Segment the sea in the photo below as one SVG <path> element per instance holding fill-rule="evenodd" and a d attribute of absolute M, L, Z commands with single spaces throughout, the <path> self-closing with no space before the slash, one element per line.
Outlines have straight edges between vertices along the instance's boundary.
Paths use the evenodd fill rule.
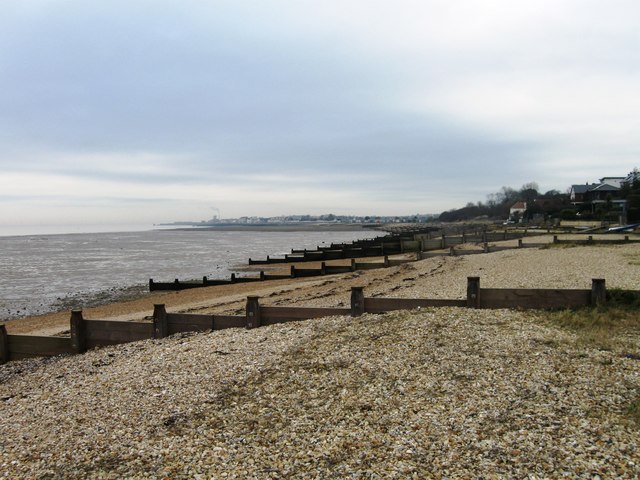
<path fill-rule="evenodd" d="M 372 230 L 338 231 L 231 231 L 156 229 L 149 227 L 128 228 L 138 231 L 118 231 L 86 233 L 63 233 L 31 234 L 23 229 L 10 232 L 0 230 L 0 321 L 59 311 L 84 308 L 116 300 L 139 296 L 148 291 L 149 279 L 164 281 L 201 279 L 206 276 L 212 279 L 229 278 L 232 273 L 242 274 L 239 269 L 247 265 L 249 258 L 258 259 L 290 253 L 292 248 L 314 249 L 318 246 L 379 236 L 380 232 Z"/>

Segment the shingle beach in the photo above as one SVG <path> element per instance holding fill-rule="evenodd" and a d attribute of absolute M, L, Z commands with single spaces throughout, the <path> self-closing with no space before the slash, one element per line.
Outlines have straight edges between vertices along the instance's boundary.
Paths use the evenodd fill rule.
<path fill-rule="evenodd" d="M 629 409 L 640 397 L 640 339 L 636 331 L 610 350 L 583 343 L 574 332 L 548 323 L 544 312 L 432 308 L 358 317 L 332 317 L 265 327 L 180 335 L 91 351 L 83 355 L 12 362 L 0 366 L 0 478 L 586 478 L 637 478 L 640 474 L 640 427 L 628 416 Z M 512 250 L 480 255 L 434 258 L 392 268 L 298 281 L 204 289 L 162 295 L 90 310 L 86 317 L 138 318 L 150 315 L 153 303 L 165 303 L 169 311 L 234 313 L 242 309 L 247 294 L 259 295 L 264 305 L 348 305 L 351 286 L 364 286 L 367 296 L 465 298 L 467 276 L 479 276 L 484 287 L 590 288 L 592 278 L 606 278 L 607 287 L 640 290 L 640 246 L 620 246 Z M 33 333 L 63 328 L 63 321 L 53 316 L 25 321 Z"/>

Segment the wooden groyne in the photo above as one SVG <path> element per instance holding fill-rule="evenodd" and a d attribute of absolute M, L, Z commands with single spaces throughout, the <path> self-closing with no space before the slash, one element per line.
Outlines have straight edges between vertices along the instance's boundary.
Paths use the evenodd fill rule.
<path fill-rule="evenodd" d="M 248 259 L 249 265 L 272 265 L 292 263 L 321 262 L 320 268 L 302 268 L 291 264 L 289 274 L 270 274 L 261 270 L 258 276 L 238 276 L 232 273 L 229 279 L 209 279 L 204 276 L 202 282 L 190 281 L 157 282 L 149 279 L 149 291 L 163 290 L 168 291 L 239 283 L 319 276 L 388 267 L 438 256 L 458 256 L 488 253 L 517 248 L 538 248 L 548 245 L 548 242 L 525 242 L 527 237 L 553 234 L 553 243 L 560 244 L 594 245 L 601 244 L 620 244 L 632 242 L 640 242 L 640 237 L 627 235 L 622 239 L 611 239 L 604 235 L 598 237 L 574 232 L 559 235 L 557 231 L 536 229 L 509 228 L 489 231 L 486 226 L 478 227 L 456 226 L 441 230 L 426 229 L 376 237 L 372 239 L 359 240 L 349 243 L 331 244 L 327 246 L 319 246 L 315 249 L 292 249 L 291 253 L 279 258 L 267 256 L 265 260 Z M 517 244 L 513 246 L 491 244 L 490 243 L 517 240 Z M 327 262 L 350 260 L 350 265 L 332 265 Z M 457 248 L 466 244 L 477 244 L 481 249 Z M 381 258 L 382 261 L 363 262 L 357 260 L 364 258 Z M 580 239 L 568 238 L 572 236 L 580 235 Z M 406 254 L 413 254 L 412 258 L 406 258 Z M 390 258 L 394 256 L 404 256 L 405 258 Z"/>
<path fill-rule="evenodd" d="M 273 324 L 336 315 L 356 317 L 365 313 L 381 313 L 390 311 L 432 307 L 460 307 L 489 309 L 504 308 L 527 309 L 555 309 L 576 308 L 606 304 L 610 297 L 604 279 L 592 279 L 592 289 L 525 289 L 481 288 L 479 277 L 468 277 L 466 298 L 446 299 L 387 298 L 365 297 L 364 287 L 352 287 L 351 292 L 351 304 L 349 308 L 285 306 L 266 306 L 261 304 L 258 296 L 247 296 L 245 315 L 232 315 L 169 313 L 163 304 L 154 305 L 153 321 L 117 321 L 85 318 L 80 310 L 71 312 L 69 336 L 40 336 L 8 334 L 4 325 L 0 325 L 0 362 L 43 356 L 84 353 L 88 349 L 148 339 L 159 338 L 182 332 L 212 331 L 230 328 L 245 328 L 250 329 Z M 640 297 L 640 291 L 628 290 L 616 290 L 616 294 L 636 298 Z"/>

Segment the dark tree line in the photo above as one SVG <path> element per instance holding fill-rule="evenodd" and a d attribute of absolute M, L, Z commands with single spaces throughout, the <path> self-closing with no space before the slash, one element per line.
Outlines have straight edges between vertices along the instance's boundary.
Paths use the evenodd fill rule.
<path fill-rule="evenodd" d="M 640 178 L 636 178 L 630 183 L 623 183 L 621 190 L 621 197 L 627 201 L 627 221 L 630 223 L 640 223 Z"/>
<path fill-rule="evenodd" d="M 538 185 L 533 181 L 522 186 L 519 190 L 509 187 L 503 186 L 500 191 L 488 195 L 486 202 L 468 203 L 465 207 L 444 212 L 439 216 L 439 220 L 444 222 L 465 221 L 483 217 L 491 219 L 506 219 L 509 215 L 511 207 L 518 201 L 526 202 L 527 208 L 524 214 L 525 219 L 531 219 L 538 215 L 543 215 L 547 217 L 560 215 L 561 211 L 569 205 L 568 195 L 555 190 L 540 194 Z"/>

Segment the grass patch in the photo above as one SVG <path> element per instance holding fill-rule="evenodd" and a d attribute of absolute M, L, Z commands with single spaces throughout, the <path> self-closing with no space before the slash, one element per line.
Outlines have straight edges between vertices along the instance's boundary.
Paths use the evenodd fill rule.
<path fill-rule="evenodd" d="M 594 346 L 603 350 L 617 350 L 629 348 L 629 333 L 633 336 L 640 336 L 640 299 L 637 294 L 631 296 L 626 292 L 609 291 L 607 296 L 612 295 L 612 299 L 607 305 L 594 308 L 587 308 L 575 310 L 565 310 L 548 313 L 547 319 L 553 324 L 572 331 L 577 335 L 580 342 L 590 346 Z"/>

